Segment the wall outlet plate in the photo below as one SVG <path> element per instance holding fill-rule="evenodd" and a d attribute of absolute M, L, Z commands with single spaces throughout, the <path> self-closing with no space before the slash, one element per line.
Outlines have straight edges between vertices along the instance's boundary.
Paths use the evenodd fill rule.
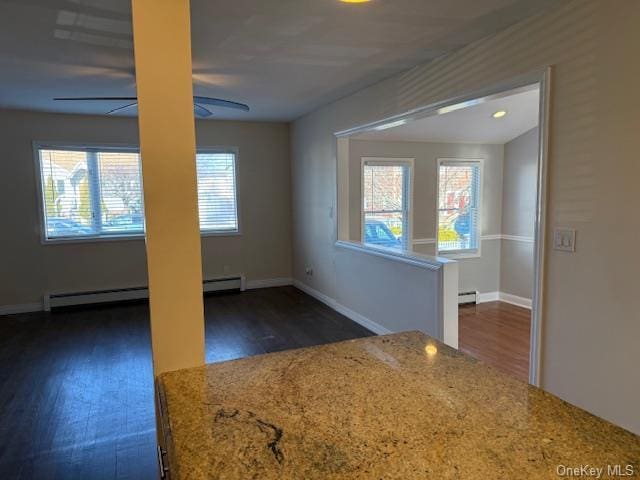
<path fill-rule="evenodd" d="M 576 234 L 576 229 L 560 228 L 555 228 L 554 231 L 554 250 L 560 251 L 571 252 L 575 252 Z"/>

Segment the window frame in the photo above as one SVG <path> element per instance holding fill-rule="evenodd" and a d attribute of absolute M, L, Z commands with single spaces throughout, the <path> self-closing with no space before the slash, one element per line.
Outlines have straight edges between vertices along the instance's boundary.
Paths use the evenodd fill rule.
<path fill-rule="evenodd" d="M 436 195 L 435 210 L 435 255 L 451 259 L 480 258 L 482 255 L 482 216 L 484 177 L 484 159 L 480 158 L 438 158 L 436 164 L 436 176 L 435 191 Z M 440 169 L 443 164 L 459 164 L 459 166 L 479 166 L 479 174 L 477 208 L 477 249 L 440 250 L 439 246 L 440 206 Z"/>
<path fill-rule="evenodd" d="M 239 147 L 232 147 L 214 146 L 208 147 L 198 147 L 196 150 L 196 154 L 234 154 L 235 195 L 236 219 L 237 225 L 235 230 L 200 230 L 201 237 L 216 237 L 237 236 L 242 235 L 241 226 L 240 186 L 239 173 Z"/>
<path fill-rule="evenodd" d="M 369 244 L 365 243 L 365 219 L 366 213 L 364 209 L 364 172 L 365 164 L 377 164 L 387 166 L 396 166 L 407 167 L 409 179 L 405 179 L 406 190 L 403 195 L 406 200 L 406 209 L 402 210 L 406 213 L 406 229 L 404 251 L 413 251 L 413 199 L 414 177 L 414 170 L 415 158 L 379 157 L 361 157 L 360 174 L 360 198 L 359 200 L 361 220 L 361 230 L 360 241 L 363 246 L 372 246 Z"/>
<path fill-rule="evenodd" d="M 99 151 L 130 153 L 140 154 L 139 145 L 130 143 L 86 142 L 33 141 L 32 145 L 34 161 L 34 176 L 36 184 L 38 227 L 41 245 L 122 241 L 145 240 L 145 233 L 118 234 L 108 235 L 91 235 L 72 237 L 48 238 L 45 217 L 44 192 L 42 181 L 40 150 Z M 216 231 L 212 230 L 200 231 L 201 237 L 235 236 L 242 235 L 241 228 L 240 190 L 239 169 L 239 148 L 228 146 L 204 146 L 196 149 L 196 153 L 225 153 L 234 155 L 235 183 L 235 199 L 237 226 L 235 230 Z M 144 179 L 142 173 L 142 166 L 140 162 L 141 184 L 144 206 Z"/>

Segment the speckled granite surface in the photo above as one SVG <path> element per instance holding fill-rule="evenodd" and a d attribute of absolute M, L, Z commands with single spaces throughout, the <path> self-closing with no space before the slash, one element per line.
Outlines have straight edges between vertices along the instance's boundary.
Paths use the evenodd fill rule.
<path fill-rule="evenodd" d="M 640 477 L 640 437 L 612 425 L 539 390 L 504 375 L 417 332 L 412 332 L 343 342 L 329 345 L 266 355 L 163 374 L 158 381 L 168 448 L 168 462 L 172 479 L 307 479 L 533 479 L 570 478 L 558 474 L 557 468 L 590 466 L 604 469 L 601 478 L 607 478 L 607 466 L 621 465 L 623 473 L 629 464 L 635 469 L 632 478 Z M 426 345 L 435 345 L 438 352 L 427 354 Z"/>

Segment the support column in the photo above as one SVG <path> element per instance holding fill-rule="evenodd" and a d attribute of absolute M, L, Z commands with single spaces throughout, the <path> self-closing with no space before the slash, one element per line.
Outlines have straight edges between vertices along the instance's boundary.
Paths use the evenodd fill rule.
<path fill-rule="evenodd" d="M 442 341 L 452 347 L 458 349 L 458 345 L 459 327 L 458 322 L 459 274 L 459 264 L 455 261 L 449 260 L 444 263 L 441 268 L 442 274 L 441 286 L 442 316 Z"/>
<path fill-rule="evenodd" d="M 155 374 L 204 364 L 204 322 L 202 292 L 201 248 L 197 199 L 195 131 L 193 104 L 190 17 L 189 0 L 132 0 L 133 24 L 140 139 L 146 224 L 146 243 L 151 319 L 151 329 L 154 370 Z"/>

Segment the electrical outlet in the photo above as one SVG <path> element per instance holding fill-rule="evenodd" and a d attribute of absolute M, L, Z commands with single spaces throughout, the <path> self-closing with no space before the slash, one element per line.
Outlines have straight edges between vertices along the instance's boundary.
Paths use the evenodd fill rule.
<path fill-rule="evenodd" d="M 556 228 L 554 231 L 554 250 L 560 251 L 571 252 L 575 252 L 576 230 L 572 229 L 562 228 Z"/>
<path fill-rule="evenodd" d="M 309 276 L 313 276 L 313 269 L 309 267 L 308 267 L 306 268 L 305 269 L 305 274 Z"/>

